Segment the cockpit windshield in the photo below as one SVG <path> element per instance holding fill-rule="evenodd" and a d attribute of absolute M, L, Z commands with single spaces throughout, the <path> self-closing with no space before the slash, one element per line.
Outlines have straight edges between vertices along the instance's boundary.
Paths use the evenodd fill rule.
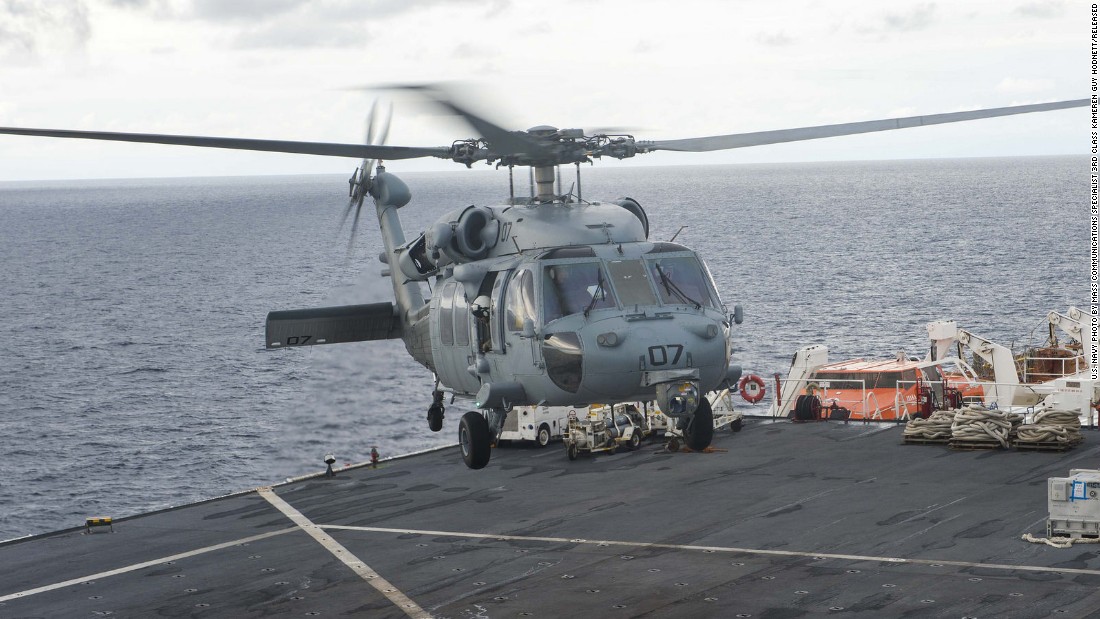
<path fill-rule="evenodd" d="M 662 303 L 667 304 L 702 306 L 717 308 L 717 302 L 707 277 L 696 258 L 689 256 L 667 257 L 647 261 L 652 279 L 656 286 Z"/>
<path fill-rule="evenodd" d="M 624 306 L 640 306 L 656 305 L 657 301 L 647 276 L 646 269 L 641 260 L 635 259 L 628 260 L 613 260 L 608 262 L 608 267 L 615 287 Z"/>
<path fill-rule="evenodd" d="M 543 287 L 544 313 L 543 319 L 546 323 L 568 315 L 587 312 L 596 309 L 617 307 L 617 303 L 605 273 L 598 262 L 586 262 L 553 265 L 544 267 Z"/>

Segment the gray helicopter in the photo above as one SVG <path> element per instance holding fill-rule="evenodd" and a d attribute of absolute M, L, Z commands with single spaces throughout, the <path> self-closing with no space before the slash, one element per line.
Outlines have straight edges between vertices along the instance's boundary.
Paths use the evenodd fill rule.
<path fill-rule="evenodd" d="M 703 152 L 1087 106 L 1088 99 L 791 129 L 658 141 L 636 140 L 635 136 L 540 126 L 524 131 L 509 131 L 479 115 L 438 85 L 409 88 L 467 121 L 479 137 L 455 141 L 449 147 L 427 148 L 384 145 L 386 130 L 370 112 L 366 145 L 0 127 L 0 134 L 109 140 L 363 158 L 349 182 L 350 196 L 344 219 L 354 210 L 353 237 L 366 195 L 373 199 L 385 249 L 380 257 L 392 282 L 395 302 L 271 312 L 267 317 L 266 342 L 268 349 L 400 338 L 411 356 L 436 376 L 427 417 L 431 431 L 442 429 L 447 394 L 473 400 L 473 409 L 460 417 L 459 440 L 464 463 L 475 470 L 486 466 L 508 411 L 515 405 L 583 405 L 655 400 L 682 432 L 690 449 L 704 450 L 713 438 L 712 412 L 706 394 L 736 384 L 742 369 L 731 361 L 731 329 L 742 322 L 741 307 L 723 302 L 702 257 L 684 245 L 650 240 L 648 215 L 636 200 L 588 201 L 581 194 L 580 165 L 604 157 L 623 159 L 655 151 Z M 479 161 L 509 168 L 510 197 L 504 205 L 462 207 L 449 212 L 412 240 L 406 238 L 397 212 L 412 199 L 408 186 L 380 162 L 421 157 L 445 158 L 470 167 Z M 554 191 L 560 165 L 576 166 L 575 192 Z M 530 192 L 517 197 L 513 170 L 529 167 Z M 425 300 L 421 282 L 432 282 L 430 298 Z"/>

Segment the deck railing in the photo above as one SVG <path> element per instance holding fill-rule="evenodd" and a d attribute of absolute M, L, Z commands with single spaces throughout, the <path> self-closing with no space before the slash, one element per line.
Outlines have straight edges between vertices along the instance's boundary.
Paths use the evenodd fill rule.
<path fill-rule="evenodd" d="M 1088 366 L 1083 356 L 1079 355 L 1074 357 L 1023 357 L 1022 362 L 1023 369 L 1021 381 L 1025 383 L 1034 382 L 1040 382 L 1077 374 L 1084 371 Z M 1050 365 L 1060 365 L 1060 370 L 1056 372 L 1033 372 L 1029 374 L 1028 370 L 1034 362 L 1057 362 Z M 1068 363 L 1072 363 L 1072 368 L 1068 368 Z"/>
<path fill-rule="evenodd" d="M 873 392 L 866 390 L 866 379 L 831 379 L 805 378 L 797 380 L 794 400 L 811 384 L 815 384 L 820 392 L 823 408 L 829 408 L 834 401 L 838 407 L 844 408 L 850 411 L 850 418 L 856 418 L 865 420 L 882 418 L 882 408 L 878 405 L 877 398 Z M 861 394 L 859 399 L 846 399 L 835 397 L 830 397 L 827 392 L 828 388 L 836 385 L 837 383 L 857 385 Z M 794 410 L 793 403 L 790 410 Z"/>
<path fill-rule="evenodd" d="M 1029 408 L 1040 401 L 1053 390 L 1035 385 L 986 381 L 958 381 L 898 380 L 894 388 L 894 399 L 887 405 L 879 404 L 875 390 L 867 390 L 865 379 L 822 379 L 809 377 L 797 380 L 793 401 L 803 394 L 809 384 L 817 384 L 816 392 L 822 403 L 822 418 L 828 418 L 828 411 L 833 403 L 849 411 L 848 419 L 865 421 L 884 420 L 884 414 L 892 410 L 895 421 L 910 420 L 917 409 L 919 394 L 915 392 L 916 385 L 940 387 L 939 392 L 943 394 L 943 388 L 952 388 L 962 390 L 968 386 L 982 386 L 982 395 L 961 395 L 961 407 L 975 404 L 1004 409 L 1014 406 L 1013 401 L 1023 394 L 1031 395 L 1026 404 L 1016 405 Z M 840 385 L 857 385 L 860 395 L 858 399 L 829 396 L 828 389 Z M 1088 414 L 1082 413 L 1082 425 L 1090 427 L 1100 423 L 1100 416 L 1090 407 Z M 1007 402 L 998 401 L 1002 396 Z"/>

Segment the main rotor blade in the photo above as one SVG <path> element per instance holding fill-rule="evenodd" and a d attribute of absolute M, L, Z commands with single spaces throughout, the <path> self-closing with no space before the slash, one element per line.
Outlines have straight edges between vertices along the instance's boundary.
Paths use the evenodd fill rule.
<path fill-rule="evenodd" d="M 778 130 L 681 139 L 638 142 L 639 150 L 651 151 L 658 150 L 689 152 L 702 152 L 840 136 L 981 119 L 1027 113 L 1049 111 L 1086 106 L 1091 102 L 1087 99 L 1075 100 L 928 115 Z"/>
<path fill-rule="evenodd" d="M 452 93 L 436 85 L 405 85 L 398 88 L 422 94 L 433 102 L 465 120 L 480 136 L 489 142 L 494 153 L 500 155 L 510 155 L 525 154 L 533 157 L 548 156 L 552 153 L 545 145 L 521 132 L 510 131 L 476 114 L 458 102 Z"/>
<path fill-rule="evenodd" d="M 384 145 L 387 139 L 389 130 L 391 124 L 393 111 L 393 105 L 388 105 L 384 106 L 383 118 L 379 121 L 375 117 L 380 103 L 376 100 L 373 104 L 368 119 L 368 129 L 365 142 L 368 144 Z"/>
<path fill-rule="evenodd" d="M 289 141 L 198 136 L 61 130 L 30 128 L 0 127 L 0 134 L 86 139 L 176 145 L 243 150 L 317 155 L 371 159 L 393 160 L 426 157 L 450 158 L 450 148 L 432 148 Z"/>

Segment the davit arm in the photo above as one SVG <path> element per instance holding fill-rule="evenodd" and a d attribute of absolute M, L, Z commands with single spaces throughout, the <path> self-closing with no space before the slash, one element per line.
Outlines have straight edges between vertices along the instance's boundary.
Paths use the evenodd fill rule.
<path fill-rule="evenodd" d="M 987 389 L 985 398 L 986 404 L 997 403 L 1004 408 L 1011 405 L 1020 381 L 1016 370 L 1015 361 L 1009 349 L 992 341 L 964 330 L 959 329 L 958 334 L 958 341 L 969 348 L 978 356 L 989 363 L 993 367 L 996 384 L 991 392 Z"/>

